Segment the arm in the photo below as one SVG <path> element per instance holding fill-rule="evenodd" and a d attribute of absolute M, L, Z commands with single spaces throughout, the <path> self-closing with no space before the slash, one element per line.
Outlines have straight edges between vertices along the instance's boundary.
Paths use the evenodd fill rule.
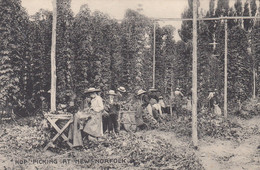
<path fill-rule="evenodd" d="M 104 110 L 104 108 L 103 101 L 101 97 L 98 97 L 94 100 L 96 101 L 93 101 L 91 108 L 92 106 L 92 108 L 95 112 L 99 112 L 103 110 Z"/>
<path fill-rule="evenodd" d="M 147 110 L 150 115 L 154 115 L 152 113 L 152 108 L 150 104 L 147 106 Z"/>

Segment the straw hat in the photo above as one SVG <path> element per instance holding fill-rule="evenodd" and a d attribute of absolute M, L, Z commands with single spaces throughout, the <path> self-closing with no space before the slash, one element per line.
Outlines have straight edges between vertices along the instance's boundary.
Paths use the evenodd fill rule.
<path fill-rule="evenodd" d="M 126 89 L 124 87 L 120 86 L 117 90 L 124 93 L 125 91 L 126 93 Z"/>
<path fill-rule="evenodd" d="M 85 93 L 87 93 L 100 92 L 102 90 L 98 89 L 92 87 L 90 88 L 86 90 L 85 89 Z"/>
<path fill-rule="evenodd" d="M 137 94 L 138 96 L 145 93 L 147 92 L 141 89 L 139 90 L 138 90 Z"/>
<path fill-rule="evenodd" d="M 159 96 L 159 99 L 163 99 L 163 96 Z"/>
<path fill-rule="evenodd" d="M 153 88 L 152 88 L 147 91 L 151 92 L 155 92 L 158 91 L 157 89 Z"/>
<path fill-rule="evenodd" d="M 114 90 L 109 90 L 108 95 L 117 95 Z"/>

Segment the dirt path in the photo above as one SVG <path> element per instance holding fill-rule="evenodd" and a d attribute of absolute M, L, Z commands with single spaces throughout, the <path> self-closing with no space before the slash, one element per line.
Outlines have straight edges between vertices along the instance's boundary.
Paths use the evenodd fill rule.
<path fill-rule="evenodd" d="M 256 117 L 249 120 L 242 120 L 238 119 L 236 120 L 242 127 L 247 133 L 247 134 L 242 141 L 238 141 L 222 140 L 209 138 L 205 138 L 200 141 L 199 148 L 200 148 L 197 154 L 201 160 L 206 170 L 242 170 L 246 169 L 251 170 L 260 170 L 260 150 L 256 148 L 260 143 L 260 136 L 259 132 L 260 128 L 260 117 Z"/>
<path fill-rule="evenodd" d="M 224 140 L 216 139 L 210 137 L 204 138 L 199 141 L 199 149 L 196 153 L 200 160 L 206 170 L 260 170 L 260 149 L 257 149 L 257 146 L 260 145 L 260 116 L 249 120 L 242 120 L 237 118 L 235 121 L 241 125 L 246 134 L 241 141 Z M 186 147 L 190 144 L 190 139 L 183 139 L 177 138 L 173 132 L 169 132 L 157 131 L 154 130 L 152 131 L 141 132 L 140 136 L 141 135 L 149 136 L 157 138 L 158 137 L 164 139 L 169 143 L 176 147 L 176 146 L 181 148 Z"/>

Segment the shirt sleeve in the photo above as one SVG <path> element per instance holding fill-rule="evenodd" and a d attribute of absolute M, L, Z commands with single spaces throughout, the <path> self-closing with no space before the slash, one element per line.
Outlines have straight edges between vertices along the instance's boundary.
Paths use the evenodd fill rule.
<path fill-rule="evenodd" d="M 147 110 L 150 115 L 154 115 L 152 113 L 152 106 L 150 104 L 147 106 Z"/>
<path fill-rule="evenodd" d="M 104 110 L 104 108 L 103 101 L 101 97 L 97 97 L 93 108 L 94 111 L 99 112 L 103 110 Z"/>

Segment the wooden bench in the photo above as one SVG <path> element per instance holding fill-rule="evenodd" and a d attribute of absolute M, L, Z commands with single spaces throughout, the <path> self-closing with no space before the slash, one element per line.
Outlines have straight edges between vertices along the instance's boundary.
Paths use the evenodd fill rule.
<path fill-rule="evenodd" d="M 47 150 L 51 145 L 52 147 L 54 142 L 60 135 L 64 140 L 70 147 L 71 148 L 73 147 L 72 143 L 70 143 L 68 138 L 64 133 L 64 132 L 69 126 L 73 121 L 73 115 L 71 114 L 45 114 L 44 116 L 51 125 L 57 132 L 57 133 L 44 148 L 44 150 Z M 61 128 L 60 129 L 56 123 L 59 120 L 67 120 L 67 123 Z"/>

